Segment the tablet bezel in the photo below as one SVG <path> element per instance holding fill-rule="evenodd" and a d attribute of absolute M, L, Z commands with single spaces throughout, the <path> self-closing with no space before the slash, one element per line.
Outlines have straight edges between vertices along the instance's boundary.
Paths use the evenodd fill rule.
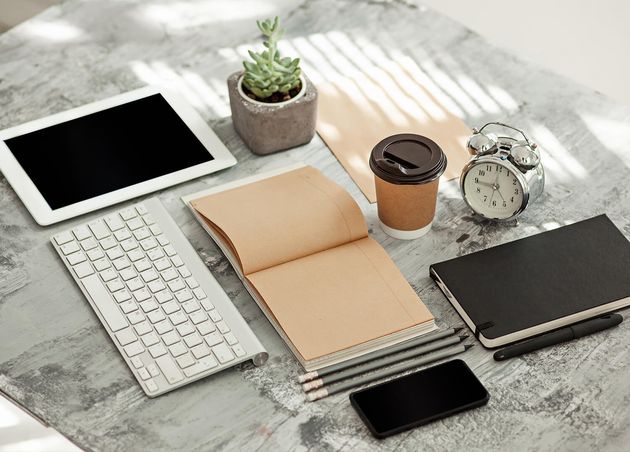
<path fill-rule="evenodd" d="M 37 223 L 44 226 L 59 222 L 136 197 L 199 177 L 234 165 L 237 161 L 199 114 L 178 94 L 164 87 L 149 86 L 85 105 L 0 131 L 0 169 Z M 135 184 L 57 209 L 51 209 L 41 193 L 17 160 L 4 141 L 11 138 L 26 134 L 100 111 L 147 97 L 160 93 L 202 144 L 213 158 L 212 160 Z"/>

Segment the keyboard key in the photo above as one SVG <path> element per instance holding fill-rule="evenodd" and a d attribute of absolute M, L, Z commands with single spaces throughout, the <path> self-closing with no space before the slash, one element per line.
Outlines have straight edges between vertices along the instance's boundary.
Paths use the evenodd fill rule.
<path fill-rule="evenodd" d="M 179 256 L 173 256 L 172 258 L 171 256 L 171 261 L 175 267 L 179 267 L 183 265 L 185 265 Z"/>
<path fill-rule="evenodd" d="M 68 255 L 72 253 L 76 252 L 80 250 L 80 248 L 77 242 L 72 241 L 61 246 L 60 249 L 64 255 Z"/>
<path fill-rule="evenodd" d="M 222 321 L 217 323 L 216 324 L 216 325 L 219 331 L 223 334 L 229 333 L 230 329 L 224 321 Z"/>
<path fill-rule="evenodd" d="M 145 227 L 143 227 L 133 232 L 133 236 L 137 239 L 135 240 L 141 241 L 147 238 L 151 235 L 149 230 Z"/>
<path fill-rule="evenodd" d="M 155 281 L 150 282 L 147 286 L 152 293 L 156 293 L 164 290 L 166 287 L 163 282 L 159 280 L 155 280 Z"/>
<path fill-rule="evenodd" d="M 191 273 L 185 265 L 179 267 L 178 270 L 182 278 L 187 278 L 191 276 Z"/>
<path fill-rule="evenodd" d="M 121 248 L 127 253 L 138 248 L 138 243 L 134 240 L 132 238 L 128 238 L 128 239 L 121 241 L 120 244 Z"/>
<path fill-rule="evenodd" d="M 177 358 L 176 360 L 178 364 L 181 368 L 185 368 L 195 364 L 195 361 L 193 357 L 189 354 L 185 354 Z"/>
<path fill-rule="evenodd" d="M 127 318 L 132 325 L 135 325 L 141 322 L 145 319 L 144 315 L 138 310 L 135 311 L 130 313 L 127 317 Z"/>
<path fill-rule="evenodd" d="M 149 229 L 154 236 L 159 236 L 162 234 L 162 230 L 161 229 L 157 224 L 154 224 L 150 226 Z M 164 244 L 160 243 L 161 246 L 164 246 Z"/>
<path fill-rule="evenodd" d="M 193 292 L 195 296 L 198 300 L 200 300 L 206 297 L 206 295 L 204 291 L 199 287 L 193 289 Z"/>
<path fill-rule="evenodd" d="M 73 236 L 72 235 L 69 231 L 65 231 L 55 236 L 55 242 L 60 246 L 73 240 L 74 240 Z"/>
<path fill-rule="evenodd" d="M 71 265 L 75 265 L 86 260 L 86 255 L 82 252 L 79 251 L 71 254 L 67 256 L 68 263 Z"/>
<path fill-rule="evenodd" d="M 117 278 L 117 279 L 111 281 L 107 283 L 107 286 L 110 292 L 115 292 L 119 290 L 124 289 L 124 285 L 121 280 Z"/>
<path fill-rule="evenodd" d="M 163 249 L 167 256 L 171 257 L 177 254 L 176 253 L 176 252 L 172 245 L 165 245 Z"/>
<path fill-rule="evenodd" d="M 165 290 L 158 292 L 154 295 L 157 301 L 161 304 L 172 299 L 172 297 L 171 293 Z M 151 283 L 154 284 L 156 283 Z"/>
<path fill-rule="evenodd" d="M 212 310 L 208 312 L 208 314 L 214 323 L 218 322 L 222 320 L 222 318 L 218 312 L 219 311 L 213 310 Z"/>
<path fill-rule="evenodd" d="M 87 255 L 90 260 L 93 261 L 100 259 L 104 257 L 104 253 L 103 252 L 100 248 L 96 248 L 87 252 Z"/>
<path fill-rule="evenodd" d="M 148 392 L 156 392 L 158 389 L 158 387 L 154 380 L 150 379 L 146 381 L 145 382 Z"/>
<path fill-rule="evenodd" d="M 168 303 L 163 304 L 162 308 L 167 315 L 169 315 L 179 310 L 180 309 L 178 304 L 173 301 L 166 302 Z"/>
<path fill-rule="evenodd" d="M 198 288 L 199 285 L 197 281 L 194 277 L 193 278 L 192 276 L 185 279 L 186 283 L 190 289 L 193 289 Z"/>
<path fill-rule="evenodd" d="M 212 322 L 206 321 L 197 325 L 197 328 L 199 332 L 202 336 L 204 336 L 216 330 L 216 327 Z M 192 315 L 191 318 L 192 320 Z"/>
<path fill-rule="evenodd" d="M 150 293 L 145 287 L 142 288 L 132 292 L 132 294 L 136 300 L 136 301 L 140 302 L 148 299 L 152 297 Z"/>
<path fill-rule="evenodd" d="M 237 357 L 241 357 L 245 355 L 246 353 L 242 346 L 239 344 L 236 345 L 231 348 Z"/>
<path fill-rule="evenodd" d="M 162 335 L 167 332 L 173 330 L 173 328 L 169 321 L 165 320 L 164 320 L 154 324 L 155 330 L 156 330 L 158 334 Z"/>
<path fill-rule="evenodd" d="M 139 336 L 149 333 L 153 330 L 152 329 L 149 323 L 145 321 L 136 325 L 134 328 L 136 332 Z"/>
<path fill-rule="evenodd" d="M 194 333 L 189 335 L 184 338 L 184 341 L 189 348 L 191 348 L 202 343 L 203 341 L 201 337 L 196 333 Z"/>
<path fill-rule="evenodd" d="M 207 316 L 202 310 L 198 310 L 189 315 L 189 317 L 193 324 L 197 325 L 207 320 Z"/>
<path fill-rule="evenodd" d="M 199 301 L 203 308 L 207 311 L 214 309 L 214 305 L 207 299 L 203 299 Z"/>
<path fill-rule="evenodd" d="M 159 278 L 159 276 L 156 271 L 152 269 L 147 269 L 149 270 L 142 271 L 140 275 L 145 282 L 146 283 L 153 281 Z"/>
<path fill-rule="evenodd" d="M 139 289 L 140 288 L 144 287 L 144 286 L 142 282 L 139 278 L 135 277 L 127 281 L 127 285 L 129 289 L 129 290 L 134 291 Z M 124 270 L 120 273 L 122 278 L 124 279 L 130 276 L 126 274 L 122 275 L 129 269 L 125 269 L 127 270 Z M 135 275 L 137 275 L 132 269 L 130 273 L 130 274 Z"/>
<path fill-rule="evenodd" d="M 205 336 L 204 338 L 208 346 L 212 347 L 223 342 L 223 338 L 222 337 L 219 333 L 215 331 Z"/>
<path fill-rule="evenodd" d="M 190 300 L 183 303 L 182 302 L 182 307 L 184 311 L 188 314 L 195 312 L 200 310 L 200 307 L 197 301 L 193 300 Z"/>
<path fill-rule="evenodd" d="M 168 239 L 162 234 L 159 235 L 155 234 L 156 235 L 157 235 L 156 239 L 158 242 L 160 246 L 164 247 L 170 243 Z M 152 226 L 151 231 L 153 231 Z"/>
<path fill-rule="evenodd" d="M 180 279 L 176 279 L 172 281 L 167 284 L 172 292 L 176 292 L 185 288 L 186 287 L 182 280 Z"/>
<path fill-rule="evenodd" d="M 72 267 L 76 274 L 78 278 L 83 278 L 89 275 L 90 275 L 94 274 L 94 270 L 92 266 L 89 262 L 85 261 L 84 261 Z"/>
<path fill-rule="evenodd" d="M 110 281 L 116 278 L 117 276 L 116 272 L 114 272 L 111 268 L 107 268 L 99 273 L 103 281 L 106 282 Z"/>
<path fill-rule="evenodd" d="M 135 217 L 137 218 L 133 218 L 126 222 L 128 228 L 132 231 L 144 226 L 144 225 L 143 221 L 139 218 Z"/>
<path fill-rule="evenodd" d="M 238 341 L 232 332 L 225 334 L 224 337 L 225 341 L 230 345 L 235 345 Z"/>
<path fill-rule="evenodd" d="M 94 262 L 94 266 L 96 270 L 100 272 L 101 271 L 110 267 L 111 265 L 108 260 L 104 259 L 99 259 Z"/>
<path fill-rule="evenodd" d="M 179 336 L 175 331 L 171 331 L 162 335 L 162 339 L 164 343 L 168 346 L 169 346 L 175 343 L 179 342 Z"/>
<path fill-rule="evenodd" d="M 147 300 L 147 301 L 140 303 L 142 310 L 146 313 L 150 312 L 159 308 L 156 302 L 152 300 Z"/>
<path fill-rule="evenodd" d="M 183 369 L 185 376 L 189 378 L 200 373 L 204 371 L 204 369 L 198 364 L 196 363 L 192 365 Z"/>
<path fill-rule="evenodd" d="M 157 358 L 158 357 L 166 354 L 167 353 L 167 349 L 160 343 L 154 345 L 149 348 L 149 352 L 153 358 Z"/>
<path fill-rule="evenodd" d="M 124 256 L 124 254 L 120 247 L 116 246 L 115 248 L 112 248 L 106 251 L 106 254 L 109 259 L 112 260 L 116 259 L 120 257 Z"/>
<path fill-rule="evenodd" d="M 176 357 L 184 354 L 187 352 L 187 348 L 180 342 L 177 343 L 169 347 L 169 350 L 174 357 Z"/>
<path fill-rule="evenodd" d="M 198 359 L 202 358 L 210 354 L 210 350 L 209 349 L 205 344 L 202 343 L 192 348 L 191 351 L 194 357 Z"/>
<path fill-rule="evenodd" d="M 163 251 L 159 248 L 154 248 L 156 249 L 152 249 L 147 252 L 147 256 L 151 261 L 155 261 L 156 260 L 164 257 L 164 255 Z"/>
<path fill-rule="evenodd" d="M 123 290 L 116 292 L 113 294 L 116 301 L 120 303 L 121 302 L 131 299 L 131 296 L 127 289 L 123 289 Z"/>
<path fill-rule="evenodd" d="M 135 249 L 128 252 L 127 257 L 128 257 L 130 261 L 135 262 L 143 258 L 144 258 L 144 253 L 139 249 Z"/>
<path fill-rule="evenodd" d="M 102 220 L 97 220 L 92 222 L 88 225 L 96 239 L 100 240 L 110 235 L 111 234 L 108 227 L 104 223 Z"/>
<path fill-rule="evenodd" d="M 184 379 L 177 366 L 175 364 L 172 358 L 167 355 L 162 356 L 157 358 L 156 363 L 162 372 L 166 379 L 170 384 L 174 384 Z"/>
<path fill-rule="evenodd" d="M 158 369 L 156 365 L 154 364 L 149 364 L 147 367 L 147 369 L 152 377 L 156 377 L 157 376 L 160 374 Z"/>
<path fill-rule="evenodd" d="M 214 357 L 212 356 L 208 356 L 199 360 L 198 365 L 200 365 L 201 366 L 203 371 L 209 370 L 217 366 L 218 364 Z"/>
<path fill-rule="evenodd" d="M 114 214 L 106 217 L 105 217 L 104 221 L 111 231 L 116 231 L 124 227 L 124 224 L 121 218 L 118 214 Z"/>
<path fill-rule="evenodd" d="M 77 240 L 81 241 L 89 237 L 91 237 L 91 233 L 87 226 L 83 225 L 79 226 L 78 226 L 73 229 L 73 233 Z"/>
<path fill-rule="evenodd" d="M 137 261 L 133 264 L 138 272 L 141 272 L 151 268 L 151 263 L 145 258 L 142 259 Z"/>
<path fill-rule="evenodd" d="M 156 222 L 151 214 L 148 214 L 143 216 L 143 221 L 144 219 L 145 224 L 150 225 L 154 224 Z"/>
<path fill-rule="evenodd" d="M 178 291 L 174 294 L 177 299 L 180 303 L 190 300 L 193 298 L 192 294 L 186 289 Z M 195 301 L 193 305 L 196 305 L 196 309 L 199 309 L 198 305 Z M 190 310 L 190 311 L 185 308 L 183 309 L 185 309 L 187 313 L 191 312 L 195 309 Z"/>
<path fill-rule="evenodd" d="M 136 336 L 131 329 L 132 328 L 126 328 L 122 330 L 114 334 L 116 338 L 122 347 L 133 342 L 137 340 Z"/>
<path fill-rule="evenodd" d="M 148 213 L 148 212 L 146 208 L 143 204 L 138 204 L 135 208 L 137 213 L 140 215 L 144 215 Z"/>
<path fill-rule="evenodd" d="M 190 334 L 194 332 L 195 332 L 195 328 L 193 326 L 190 322 L 186 322 L 176 326 L 176 328 L 178 332 L 182 337 Z"/>
<path fill-rule="evenodd" d="M 168 282 L 176 278 L 177 278 L 178 274 L 173 268 L 168 268 L 160 273 L 163 279 Z"/>
<path fill-rule="evenodd" d="M 140 354 L 144 352 L 144 348 L 142 346 L 139 341 L 137 341 L 123 347 L 123 349 L 129 358 Z"/>
<path fill-rule="evenodd" d="M 138 369 L 138 374 L 142 380 L 148 380 L 150 377 L 150 375 L 147 369 L 143 367 L 143 368 Z"/>
<path fill-rule="evenodd" d="M 154 265 L 158 271 L 162 271 L 171 266 L 170 262 L 171 261 L 165 258 L 161 258 L 154 262 Z"/>
<path fill-rule="evenodd" d="M 142 336 L 141 338 L 145 346 L 148 347 L 155 344 L 159 342 L 159 338 L 158 337 L 153 331 Z"/>
<path fill-rule="evenodd" d="M 117 231 L 114 233 L 115 238 L 120 242 L 127 239 L 131 237 L 131 233 L 126 229 L 122 229 Z"/>
<path fill-rule="evenodd" d="M 136 303 L 131 300 L 127 300 L 119 304 L 119 305 L 121 309 L 125 314 L 129 314 L 131 312 L 138 310 L 138 307 Z"/>
<path fill-rule="evenodd" d="M 147 314 L 147 318 L 149 319 L 151 323 L 155 324 L 162 321 L 166 318 L 164 314 L 158 309 L 156 309 Z"/>
<path fill-rule="evenodd" d="M 141 240 L 140 245 L 144 251 L 147 251 L 157 247 L 158 245 L 156 241 L 152 238 L 148 238 L 142 241 Z"/>
<path fill-rule="evenodd" d="M 181 311 L 177 311 L 169 315 L 169 318 L 173 325 L 178 325 L 183 323 L 186 322 L 187 318 L 185 314 Z"/>
<path fill-rule="evenodd" d="M 109 236 L 103 239 L 99 242 L 102 248 L 105 250 L 111 249 L 117 245 L 117 242 L 114 237 Z M 89 239 L 85 241 L 91 240 L 95 243 L 94 244 L 96 247 L 96 243 L 93 239 Z"/>
<path fill-rule="evenodd" d="M 91 237 L 88 238 L 80 242 L 81 246 L 83 250 L 88 251 L 97 247 L 98 243 Z"/>
<path fill-rule="evenodd" d="M 230 348 L 224 343 L 212 347 L 212 351 L 220 363 L 223 364 L 230 361 L 234 359 L 234 355 Z"/>
<path fill-rule="evenodd" d="M 143 367 L 143 363 L 141 359 L 139 357 L 135 356 L 136 357 L 131 358 L 132 365 L 137 369 Z"/>
<path fill-rule="evenodd" d="M 126 257 L 121 257 L 121 258 L 114 260 L 112 263 L 116 269 L 117 270 L 119 271 L 125 268 L 126 268 L 130 267 L 131 263 L 129 261 Z"/>
<path fill-rule="evenodd" d="M 131 208 L 127 208 L 120 212 L 120 216 L 121 216 L 123 220 L 127 221 L 137 216 L 135 209 Z"/>

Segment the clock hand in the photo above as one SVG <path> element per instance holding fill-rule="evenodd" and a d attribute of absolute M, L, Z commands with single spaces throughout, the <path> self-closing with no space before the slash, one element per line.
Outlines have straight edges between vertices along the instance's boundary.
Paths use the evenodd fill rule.
<path fill-rule="evenodd" d="M 479 185 L 487 186 L 489 187 L 493 187 L 494 185 L 493 183 L 485 182 L 481 181 L 476 183 Z"/>
<path fill-rule="evenodd" d="M 498 188 L 497 188 L 496 192 L 498 192 L 498 193 L 501 197 L 504 203 L 505 201 L 505 199 Z"/>

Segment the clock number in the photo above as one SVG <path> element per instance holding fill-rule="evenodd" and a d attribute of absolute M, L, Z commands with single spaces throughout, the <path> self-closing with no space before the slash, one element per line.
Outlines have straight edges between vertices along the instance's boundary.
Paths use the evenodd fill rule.
<path fill-rule="evenodd" d="M 487 200 L 487 195 L 484 195 L 484 200 L 482 201 L 486 202 Z"/>
<path fill-rule="evenodd" d="M 503 167 L 499 165 L 496 165 L 496 170 L 497 168 L 498 173 L 502 173 L 502 171 Z"/>
<path fill-rule="evenodd" d="M 492 200 L 492 206 L 496 206 L 496 202 L 497 203 L 495 199 L 493 202 Z"/>
<path fill-rule="evenodd" d="M 512 204 L 514 201 L 514 197 L 511 197 L 510 200 Z"/>
<path fill-rule="evenodd" d="M 513 185 L 516 185 L 517 183 L 517 179 L 513 179 Z"/>
<path fill-rule="evenodd" d="M 480 169 L 478 173 L 479 173 L 479 176 L 485 176 L 485 171 Z"/>
<path fill-rule="evenodd" d="M 481 193 L 479 186 L 478 188 L 477 186 L 476 191 L 477 193 Z"/>
<path fill-rule="evenodd" d="M 477 177 L 475 177 L 474 181 L 476 182 L 474 183 L 479 183 L 479 178 Z"/>
<path fill-rule="evenodd" d="M 503 201 L 502 205 L 504 206 L 502 207 L 506 207 L 507 206 L 506 201 Z"/>
<path fill-rule="evenodd" d="M 519 191 L 517 187 L 514 192 L 515 195 L 518 195 L 519 193 Z"/>
<path fill-rule="evenodd" d="M 486 170 L 489 172 L 493 171 L 492 170 L 492 169 L 491 165 L 487 164 L 489 165 L 486 165 Z"/>

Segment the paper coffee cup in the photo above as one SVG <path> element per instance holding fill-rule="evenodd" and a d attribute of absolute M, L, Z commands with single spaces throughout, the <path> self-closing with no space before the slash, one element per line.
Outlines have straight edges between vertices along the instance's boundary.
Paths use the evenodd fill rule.
<path fill-rule="evenodd" d="M 430 230 L 435 213 L 439 180 L 446 168 L 447 162 L 445 154 L 435 142 L 423 136 L 412 134 L 398 134 L 387 138 L 378 143 L 371 152 L 370 167 L 374 173 L 378 214 L 382 229 L 390 236 L 400 239 L 414 239 L 422 236 Z"/>

